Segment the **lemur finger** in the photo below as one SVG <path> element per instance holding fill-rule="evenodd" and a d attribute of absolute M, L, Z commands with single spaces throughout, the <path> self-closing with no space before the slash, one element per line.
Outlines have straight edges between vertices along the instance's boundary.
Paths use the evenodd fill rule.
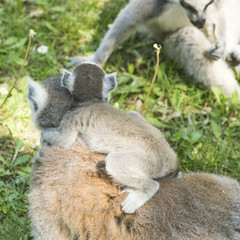
<path fill-rule="evenodd" d="M 213 45 L 215 46 L 211 48 L 207 50 L 206 49 L 205 55 L 208 59 L 212 60 L 216 60 L 215 61 L 222 57 L 223 53 L 224 53 L 224 49 L 219 46 L 219 48 L 217 45 Z"/>

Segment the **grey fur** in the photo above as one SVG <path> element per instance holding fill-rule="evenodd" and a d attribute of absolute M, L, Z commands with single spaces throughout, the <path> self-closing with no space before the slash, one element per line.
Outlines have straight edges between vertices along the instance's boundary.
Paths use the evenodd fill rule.
<path fill-rule="evenodd" d="M 180 66 L 190 75 L 196 80 L 208 87 L 214 86 L 222 88 L 224 94 L 231 96 L 233 92 L 237 91 L 240 98 L 240 88 L 229 66 L 237 66 L 240 62 L 240 47 L 238 44 L 240 40 L 240 29 L 239 25 L 240 17 L 240 1 L 236 0 L 217 0 L 213 1 L 209 0 L 131 0 L 127 6 L 120 12 L 110 29 L 106 34 L 96 52 L 90 56 L 86 57 L 75 57 L 71 59 L 68 67 L 74 64 L 79 64 L 86 61 L 95 62 L 103 66 L 117 45 L 122 42 L 137 29 L 142 26 L 155 37 L 158 41 L 162 41 L 168 55 L 170 59 L 177 60 Z M 179 41 L 181 37 L 181 44 L 177 45 Z M 203 42 L 199 41 L 199 35 Z M 189 32 L 194 35 L 188 35 Z"/>
<path fill-rule="evenodd" d="M 132 213 L 150 199 L 159 190 L 159 183 L 152 179 L 161 178 L 173 173 L 178 172 L 178 164 L 176 155 L 169 145 L 160 131 L 137 114 L 129 114 L 106 103 L 103 91 L 105 81 L 105 88 L 111 91 L 115 86 L 115 79 L 114 75 L 107 75 L 98 65 L 87 63 L 89 64 L 82 64 L 75 68 L 71 77 L 65 79 L 66 86 L 68 86 L 74 98 L 74 101 L 78 103 L 75 108 L 70 111 L 66 112 L 57 128 L 44 128 L 42 131 L 42 140 L 48 142 L 52 145 L 57 145 L 65 147 L 70 147 L 75 141 L 79 134 L 91 151 L 107 154 L 106 161 L 106 169 L 109 175 L 118 183 L 128 187 L 124 190 L 129 193 L 126 199 L 122 202 L 123 210 L 128 213 Z M 59 95 L 57 94 L 53 96 L 56 102 Z M 49 105 L 46 105 L 44 111 L 47 111 Z"/>
<path fill-rule="evenodd" d="M 36 126 L 41 129 L 49 126 L 56 127 L 58 126 L 62 118 L 66 111 L 70 110 L 73 105 L 74 101 L 72 96 L 66 88 L 61 85 L 61 75 L 56 77 L 50 78 L 41 85 L 35 85 L 33 81 L 29 81 L 28 86 L 28 100 L 33 107 L 32 112 L 33 118 Z M 47 98 L 43 106 L 39 107 L 39 100 L 37 94 L 37 92 L 41 86 L 46 90 Z M 41 98 L 45 98 L 45 96 L 38 96 Z M 40 112 L 36 111 L 40 108 Z M 46 108 L 45 106 L 49 106 Z"/>

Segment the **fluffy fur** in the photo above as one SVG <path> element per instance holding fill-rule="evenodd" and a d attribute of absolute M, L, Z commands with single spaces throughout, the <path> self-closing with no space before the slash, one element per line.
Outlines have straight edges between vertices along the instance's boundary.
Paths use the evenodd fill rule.
<path fill-rule="evenodd" d="M 86 57 L 78 57 L 72 58 L 68 66 L 81 63 L 87 61 L 91 61 L 103 65 L 107 60 L 117 45 L 123 41 L 137 29 L 142 26 L 158 40 L 162 42 L 170 59 L 176 60 L 183 69 L 196 80 L 208 87 L 214 86 L 222 89 L 224 94 L 231 96 L 233 92 L 237 92 L 240 99 L 240 88 L 230 67 L 238 65 L 240 61 L 240 47 L 238 44 L 240 40 L 240 29 L 239 25 L 240 17 L 240 0 L 173 0 L 131 0 L 127 6 L 119 13 L 112 26 L 106 34 L 99 47 L 93 55 Z"/>
<path fill-rule="evenodd" d="M 79 136 L 75 142 L 70 148 L 50 147 L 42 142 L 40 154 L 36 158 L 31 180 L 29 199 L 30 207 L 29 211 L 32 227 L 32 233 L 35 240 L 121 240 L 228 240 L 240 240 L 240 186 L 235 180 L 210 174 L 190 173 L 180 178 L 168 177 L 156 180 L 161 186 L 160 190 L 142 207 L 135 214 L 125 214 L 121 208 L 121 204 L 128 195 L 121 193 L 122 189 L 111 180 L 106 171 L 105 160 L 106 156 L 90 151 Z M 61 120 L 55 110 L 63 117 L 70 108 L 74 108 L 75 102 L 66 88 L 61 86 L 61 82 L 69 78 L 68 73 L 58 77 L 49 79 L 41 86 L 47 91 L 47 99 L 45 103 L 49 106 L 36 114 L 33 112 L 38 126 L 42 129 L 59 125 Z M 39 100 L 37 92 L 40 86 L 38 83 L 36 88 L 31 89 L 28 97 L 31 105 L 36 105 Z M 35 85 L 30 81 L 31 86 Z"/>
<path fill-rule="evenodd" d="M 69 108 L 57 128 L 44 128 L 42 131 L 42 140 L 54 145 L 69 147 L 74 143 L 78 135 L 80 135 L 91 151 L 107 154 L 106 160 L 106 169 L 109 175 L 118 183 L 128 187 L 124 191 L 129 193 L 127 197 L 122 203 L 123 210 L 128 213 L 133 213 L 153 196 L 159 190 L 159 183 L 153 179 L 164 177 L 171 174 L 178 174 L 178 164 L 176 155 L 169 145 L 160 131 L 137 114 L 125 112 L 112 106 L 105 102 L 106 98 L 115 87 L 115 78 L 113 74 L 107 75 L 98 65 L 87 63 L 89 64 L 82 64 L 75 68 L 72 75 L 67 78 L 63 75 L 62 80 L 63 84 L 70 90 L 74 100 L 77 104 L 74 109 Z M 47 103 L 42 111 L 47 111 L 48 107 Z M 57 101 L 58 95 L 50 96 Z M 38 87 L 33 90 L 37 93 Z M 39 105 L 36 99 L 35 106 Z M 62 110 L 59 114 L 62 115 Z"/>
<path fill-rule="evenodd" d="M 210 174 L 196 173 L 190 173 L 178 179 L 167 178 L 157 180 L 161 186 L 160 190 L 142 207 L 134 214 L 125 214 L 121 209 L 120 203 L 125 199 L 126 195 L 121 194 L 121 189 L 112 182 L 105 172 L 104 163 L 105 155 L 90 152 L 79 137 L 75 144 L 67 149 L 57 147 L 47 148 L 43 156 L 36 159 L 36 163 L 32 176 L 32 182 L 29 196 L 32 230 L 35 240 L 112 240 L 203 240 L 240 240 L 240 186 L 235 180 Z"/>

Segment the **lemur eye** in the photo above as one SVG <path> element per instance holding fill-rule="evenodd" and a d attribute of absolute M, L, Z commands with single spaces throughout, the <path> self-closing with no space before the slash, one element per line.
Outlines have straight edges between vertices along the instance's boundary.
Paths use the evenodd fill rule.
<path fill-rule="evenodd" d="M 211 0 L 205 7 L 204 10 L 205 11 L 209 5 L 211 5 L 214 1 L 215 0 Z"/>
<path fill-rule="evenodd" d="M 194 7 L 189 4 L 185 2 L 183 1 L 185 0 L 181 0 L 180 2 L 183 8 L 190 10 L 189 11 L 193 13 L 197 13 L 197 11 Z"/>

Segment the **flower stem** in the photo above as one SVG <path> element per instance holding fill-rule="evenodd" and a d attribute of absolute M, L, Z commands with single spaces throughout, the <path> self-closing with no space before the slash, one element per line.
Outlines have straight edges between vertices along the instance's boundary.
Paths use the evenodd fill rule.
<path fill-rule="evenodd" d="M 157 61 L 155 70 L 154 75 L 151 82 L 148 92 L 143 104 L 140 114 L 143 115 L 143 113 L 145 109 L 148 99 L 153 87 L 154 83 L 155 82 L 158 71 L 159 65 L 159 56 L 161 48 L 161 45 L 154 44 L 154 46 L 156 53 L 156 57 Z"/>
<path fill-rule="evenodd" d="M 12 91 L 19 79 L 22 74 L 25 64 L 27 60 L 27 58 L 29 51 L 30 46 L 32 37 L 33 36 L 29 35 L 29 40 L 25 56 L 23 64 L 20 70 L 18 75 L 13 84 L 6 97 L 0 107 L 1 109 L 3 105 L 4 105 L 11 94 Z"/>

